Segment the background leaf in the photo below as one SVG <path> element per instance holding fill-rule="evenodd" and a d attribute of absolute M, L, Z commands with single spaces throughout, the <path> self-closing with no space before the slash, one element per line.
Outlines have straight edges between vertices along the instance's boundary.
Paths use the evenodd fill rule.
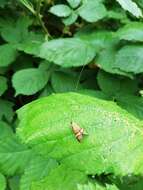
<path fill-rule="evenodd" d="M 79 39 L 73 38 L 66 38 L 68 39 L 63 39 L 53 40 L 49 42 L 46 42 L 41 46 L 40 57 L 44 58 L 49 61 L 61 66 L 65 67 L 78 66 L 88 64 L 94 58 L 95 54 L 95 50 L 93 46 L 87 42 Z"/>
<path fill-rule="evenodd" d="M 5 77 L 1 76 L 0 77 L 0 96 L 6 91 L 8 87 L 7 84 L 7 79 Z"/>
<path fill-rule="evenodd" d="M 128 11 L 132 14 L 137 17 L 142 17 L 142 13 L 140 8 L 138 7 L 136 3 L 131 0 L 116 0 L 124 9 Z"/>
<path fill-rule="evenodd" d="M 12 79 L 13 85 L 16 91 L 16 95 L 20 94 L 29 95 L 35 94 L 37 92 L 43 88 L 45 88 L 44 87 L 48 81 L 48 79 L 49 77 L 47 72 L 43 70 L 31 68 L 29 69 L 24 69 L 16 72 L 14 76 L 13 77 L 13 81 Z"/>
<path fill-rule="evenodd" d="M 102 3 L 100 1 L 96 0 L 89 1 L 85 0 L 84 2 L 83 0 L 83 4 L 78 10 L 79 15 L 84 19 L 89 22 L 95 22 L 105 17 L 106 15 L 106 9 Z"/>
<path fill-rule="evenodd" d="M 60 5 L 56 5 L 52 7 L 51 7 L 49 11 L 53 14 L 60 17 L 66 17 L 70 15 L 71 14 L 71 10 L 69 6 L 68 8 L 68 6 L 63 4 L 58 4 Z"/>

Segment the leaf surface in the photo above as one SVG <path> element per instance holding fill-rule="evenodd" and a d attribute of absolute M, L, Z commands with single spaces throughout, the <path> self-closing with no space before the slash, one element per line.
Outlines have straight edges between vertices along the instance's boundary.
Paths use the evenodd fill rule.
<path fill-rule="evenodd" d="M 80 170 L 86 175 L 91 174 L 112 173 L 115 175 L 120 175 L 122 176 L 130 174 L 128 173 L 140 174 L 142 173 L 143 135 L 141 124 L 137 119 L 124 110 L 119 107 L 114 103 L 83 95 L 74 93 L 65 93 L 48 96 L 49 97 L 38 100 L 27 105 L 18 111 L 20 123 L 17 134 L 22 140 L 25 143 L 35 148 L 35 150 L 42 154 L 56 159 L 63 165 L 74 170 Z M 70 126 L 71 121 L 75 122 L 89 134 L 84 136 L 80 144 L 73 133 Z"/>

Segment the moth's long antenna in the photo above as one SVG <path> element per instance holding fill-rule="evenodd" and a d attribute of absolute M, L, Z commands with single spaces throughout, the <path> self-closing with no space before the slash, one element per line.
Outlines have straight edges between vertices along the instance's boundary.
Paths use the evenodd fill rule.
<path fill-rule="evenodd" d="M 80 80 L 83 72 L 86 65 L 85 63 L 84 65 L 83 65 L 78 77 L 75 87 L 75 91 L 77 91 L 79 86 Z"/>

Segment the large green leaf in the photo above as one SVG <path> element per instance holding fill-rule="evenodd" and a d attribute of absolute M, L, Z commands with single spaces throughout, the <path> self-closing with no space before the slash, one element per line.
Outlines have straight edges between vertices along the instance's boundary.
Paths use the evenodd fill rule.
<path fill-rule="evenodd" d="M 140 8 L 138 7 L 136 3 L 131 0 L 116 0 L 122 7 L 124 9 L 128 11 L 132 14 L 137 17 L 142 17 L 142 12 Z"/>
<path fill-rule="evenodd" d="M 8 44 L 3 44 L 5 45 L 1 45 L 0 48 L 0 67 L 5 67 L 12 63 L 14 60 L 15 62 L 15 60 L 17 56 L 17 50 L 12 46 L 14 45 Z"/>
<path fill-rule="evenodd" d="M 114 103 L 83 95 L 74 93 L 67 93 L 63 94 L 56 94 L 33 102 L 25 106 L 18 111 L 18 114 L 20 122 L 18 129 L 17 134 L 22 140 L 22 141 L 30 146 L 34 146 L 35 150 L 41 154 L 57 159 L 60 163 L 62 167 L 63 164 L 67 168 L 74 170 L 82 171 L 86 175 L 91 174 L 110 173 L 123 176 L 133 173 L 137 175 L 142 174 L 143 164 L 142 165 L 143 147 L 143 134 L 141 124 L 137 119 L 127 112 L 119 107 Z M 78 142 L 73 133 L 71 127 L 71 121 L 75 122 L 86 131 L 88 135 L 83 136 L 82 142 Z M 52 179 L 54 177 L 51 173 Z"/>
<path fill-rule="evenodd" d="M 143 66 L 142 62 L 143 58 L 143 46 L 141 45 L 127 45 L 125 46 L 119 50 L 117 54 L 116 55 L 115 61 L 114 68 L 116 68 L 124 72 L 132 73 L 136 74 L 141 73 L 143 72 Z"/>
<path fill-rule="evenodd" d="M 100 2 L 102 1 L 96 0 L 84 0 L 82 5 L 78 10 L 79 15 L 84 19 L 89 22 L 95 22 L 105 17 L 107 13 L 105 6 Z"/>
<path fill-rule="evenodd" d="M 132 22 L 130 23 L 129 23 L 122 28 L 120 28 L 117 32 L 117 37 L 118 37 L 123 40 L 134 41 L 136 41 L 143 42 L 143 23 L 139 22 Z"/>
<path fill-rule="evenodd" d="M 14 87 L 16 91 L 16 95 L 20 94 L 29 95 L 35 94 L 37 92 L 43 88 L 45 88 L 44 87 L 48 81 L 49 77 L 49 74 L 45 71 L 41 69 L 34 68 L 30 68 L 28 69 L 24 69 L 16 72 L 14 75 L 12 80 L 13 86 Z"/>
<path fill-rule="evenodd" d="M 47 60 L 55 63 L 56 64 L 66 67 L 79 66 L 87 64 L 95 57 L 95 50 L 93 46 L 89 43 L 86 41 L 74 38 L 67 38 L 65 39 L 59 39 L 46 42 L 41 46 L 40 57 L 43 58 L 47 59 Z"/>

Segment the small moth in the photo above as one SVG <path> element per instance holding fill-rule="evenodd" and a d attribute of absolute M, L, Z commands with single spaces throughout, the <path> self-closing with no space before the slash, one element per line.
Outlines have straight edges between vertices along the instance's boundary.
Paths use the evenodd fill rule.
<path fill-rule="evenodd" d="M 76 139 L 80 142 L 82 139 L 84 134 L 85 136 L 87 134 L 82 127 L 81 129 L 78 124 L 74 122 L 71 122 L 71 127 L 73 131 L 73 132 L 75 135 Z"/>

